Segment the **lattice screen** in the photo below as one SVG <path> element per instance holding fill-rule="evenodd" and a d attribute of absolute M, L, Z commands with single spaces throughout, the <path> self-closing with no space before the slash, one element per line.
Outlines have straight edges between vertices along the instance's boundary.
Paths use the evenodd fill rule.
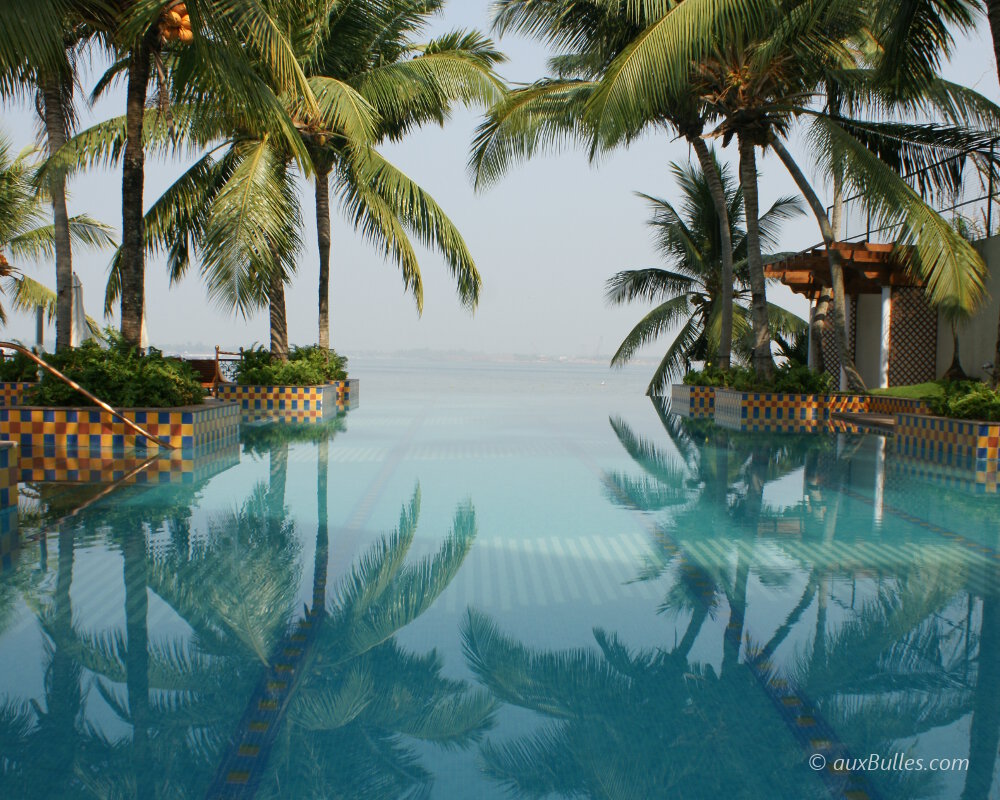
<path fill-rule="evenodd" d="M 915 384 L 936 379 L 936 358 L 938 317 L 936 312 L 928 303 L 923 290 L 919 288 L 900 287 L 892 289 L 892 303 L 890 335 L 889 386 Z"/>

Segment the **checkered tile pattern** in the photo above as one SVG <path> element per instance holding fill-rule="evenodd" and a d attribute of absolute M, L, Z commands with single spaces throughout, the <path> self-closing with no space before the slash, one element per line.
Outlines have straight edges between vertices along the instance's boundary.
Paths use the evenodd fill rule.
<path fill-rule="evenodd" d="M 243 412 L 261 414 L 265 412 L 322 412 L 324 405 L 336 406 L 341 390 L 336 383 L 320 386 L 258 386 L 230 384 L 219 386 L 218 393 L 219 400 L 234 401 L 239 403 Z"/>
<path fill-rule="evenodd" d="M 0 512 L 17 507 L 18 503 L 18 452 L 17 443 L 10 441 L 0 441 Z"/>
<path fill-rule="evenodd" d="M 914 478 L 949 488 L 979 494 L 998 494 L 998 479 L 996 470 L 970 471 L 910 458 L 898 456 L 889 463 L 895 475 L 909 479 Z"/>
<path fill-rule="evenodd" d="M 671 390 L 671 412 L 689 418 L 709 418 L 714 416 L 714 409 L 715 387 L 703 386 L 693 386 L 674 384 Z"/>
<path fill-rule="evenodd" d="M 141 436 L 136 436 L 124 423 L 96 408 L 61 408 L 19 407 L 15 408 L 0 408 L 0 435 L 19 443 L 24 453 L 51 451 L 58 448 L 67 452 L 107 452 L 123 454 L 134 449 L 139 454 L 156 451 L 156 446 Z M 183 450 L 187 450 L 237 438 L 240 419 L 239 405 L 211 402 L 204 405 L 173 409 L 122 409 L 123 415 L 155 437 Z"/>
<path fill-rule="evenodd" d="M 975 483 L 985 487 L 997 484 L 998 460 L 1000 453 L 1000 423 L 989 423 L 948 419 L 924 414 L 902 414 L 897 416 L 895 435 L 895 451 L 898 455 L 960 470 L 975 474 Z"/>
<path fill-rule="evenodd" d="M 937 312 L 930 306 L 923 289 L 897 287 L 892 290 L 892 304 L 890 333 L 889 386 L 897 386 L 921 383 L 935 379 L 938 324 Z"/>
<path fill-rule="evenodd" d="M 745 392 L 718 388 L 715 394 L 715 422 L 721 426 L 734 430 L 756 432 L 796 432 L 805 433 L 825 429 L 827 417 L 827 395 Z"/>
<path fill-rule="evenodd" d="M 23 404 L 23 398 L 26 391 L 34 386 L 34 383 L 11 382 L 0 382 L 0 406 L 18 406 Z"/>
<path fill-rule="evenodd" d="M 146 458 L 134 455 L 119 457 L 60 452 L 39 453 L 35 452 L 22 454 L 17 466 L 21 482 L 94 483 L 111 483 L 124 480 L 128 484 L 194 484 L 239 463 L 240 451 L 238 440 L 234 438 L 229 441 L 190 451 L 170 451 L 132 475 L 147 462 Z"/>
<path fill-rule="evenodd" d="M 339 401 L 346 403 L 353 408 L 357 403 L 359 399 L 359 379 L 349 379 L 342 381 L 334 381 L 331 385 L 336 387 Z"/>
<path fill-rule="evenodd" d="M 827 415 L 835 413 L 864 413 L 870 410 L 869 402 L 870 398 L 866 395 L 840 394 L 826 395 L 827 407 Z"/>
<path fill-rule="evenodd" d="M 869 396 L 868 401 L 868 412 L 892 415 L 899 414 L 930 414 L 930 410 L 925 402 L 913 399 L 878 396 Z"/>

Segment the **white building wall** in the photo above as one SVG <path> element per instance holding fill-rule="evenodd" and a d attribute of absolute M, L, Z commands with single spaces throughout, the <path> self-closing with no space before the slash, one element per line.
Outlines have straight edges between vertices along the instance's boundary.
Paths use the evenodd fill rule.
<path fill-rule="evenodd" d="M 997 342 L 998 324 L 1000 320 L 1000 235 L 995 237 L 975 243 L 976 249 L 982 254 L 987 266 L 986 287 L 988 295 L 979 313 L 959 330 L 961 364 L 971 377 L 987 378 L 982 366 L 993 361 Z M 953 346 L 950 325 L 943 316 L 939 315 L 937 350 L 937 377 L 941 377 L 951 364 Z"/>
<path fill-rule="evenodd" d="M 868 387 L 878 387 L 880 382 L 881 329 L 882 317 L 882 299 L 880 294 L 865 294 L 857 296 L 857 322 L 855 348 L 855 363 L 862 378 Z"/>

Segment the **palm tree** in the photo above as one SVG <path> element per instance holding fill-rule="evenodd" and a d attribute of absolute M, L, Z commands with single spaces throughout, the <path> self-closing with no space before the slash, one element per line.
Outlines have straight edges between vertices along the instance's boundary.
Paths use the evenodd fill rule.
<path fill-rule="evenodd" d="M 296 162 L 305 178 L 315 171 L 321 256 L 320 284 L 328 284 L 327 238 L 324 231 L 329 222 L 329 180 L 334 180 L 343 208 L 359 232 L 400 265 L 405 283 L 422 309 L 422 280 L 410 235 L 443 253 L 465 303 L 475 305 L 481 280 L 464 240 L 431 196 L 374 150 L 374 142 L 400 137 L 413 126 L 432 120 L 443 123 L 453 102 L 495 99 L 502 87 L 491 68 L 501 57 L 479 34 L 455 33 L 419 46 L 408 39 L 442 3 L 436 2 L 366 3 L 354 0 L 314 16 L 302 7 L 278 7 L 275 18 L 290 30 L 302 31 L 292 52 L 319 110 L 311 113 L 303 92 L 283 94 L 286 115 L 296 126 L 294 148 L 273 128 L 237 104 L 185 119 L 185 132 L 208 152 L 153 204 L 145 218 L 147 251 L 167 250 L 172 280 L 184 275 L 197 251 L 212 300 L 245 314 L 268 304 L 272 319 L 272 356 L 287 358 L 287 321 L 282 297 L 301 245 L 301 226 L 293 166 Z M 100 143 L 80 143 L 89 160 L 112 153 L 119 131 L 108 130 Z M 122 253 L 109 284 L 108 303 L 120 296 Z M 327 299 L 321 299 L 321 338 L 328 342 Z"/>
<path fill-rule="evenodd" d="M 502 0 L 495 4 L 494 29 L 500 33 L 517 32 L 540 39 L 559 51 L 549 62 L 551 76 L 511 92 L 502 102 L 491 108 L 474 141 L 470 164 L 477 188 L 497 180 L 516 161 L 569 144 L 588 144 L 592 158 L 602 151 L 628 144 L 647 129 L 680 134 L 691 146 L 706 177 L 720 224 L 723 299 L 717 362 L 723 369 L 730 365 L 733 320 L 729 294 L 733 274 L 728 209 L 722 182 L 703 135 L 707 119 L 704 101 L 689 85 L 678 86 L 668 99 L 647 110 L 634 126 L 613 131 L 595 127 L 585 112 L 607 71 L 619 55 L 635 46 L 659 11 L 657 3 L 610 3 L 599 0 L 560 0 L 540 4 L 531 0 Z"/>
<path fill-rule="evenodd" d="M 694 360 L 710 362 L 718 350 L 718 338 L 721 334 L 721 309 L 725 293 L 731 296 L 736 358 L 752 356 L 753 346 L 748 347 L 750 313 L 745 304 L 749 293 L 748 234 L 738 227 L 744 215 L 744 193 L 735 183 L 727 165 L 720 163 L 713 153 L 714 169 L 720 177 L 726 198 L 734 274 L 730 292 L 723 293 L 722 236 L 710 185 L 703 170 L 674 163 L 670 167 L 683 197 L 680 211 L 664 200 L 644 195 L 654 210 L 649 224 L 654 230 L 657 248 L 673 269 L 649 268 L 620 272 L 606 282 L 609 303 L 620 304 L 640 299 L 660 302 L 627 336 L 611 360 L 612 367 L 626 364 L 640 347 L 651 342 L 678 323 L 684 323 L 660 363 L 648 387 L 647 395 L 662 394 L 672 378 L 685 374 Z M 783 196 L 759 219 L 759 234 L 767 247 L 776 247 L 781 223 L 803 212 L 798 199 Z M 769 304 L 770 327 L 778 334 L 793 335 L 805 330 L 805 322 L 774 304 Z"/>
<path fill-rule="evenodd" d="M 176 129 L 171 102 L 186 108 L 189 117 L 204 127 L 221 112 L 238 113 L 242 121 L 254 120 L 253 130 L 270 130 L 302 164 L 308 161 L 294 124 L 276 95 L 292 91 L 299 99 L 301 113 L 311 120 L 322 117 L 321 107 L 293 52 L 289 34 L 277 25 L 272 5 L 264 0 L 181 2 L 110 0 L 108 9 L 100 19 L 102 35 L 115 61 L 98 83 L 93 96 L 100 96 L 118 77 L 126 76 L 126 112 L 124 117 L 94 126 L 71 140 L 66 153 L 54 166 L 77 166 L 104 160 L 122 163 L 122 246 L 117 260 L 115 277 L 121 302 L 121 332 L 127 342 L 139 345 L 143 318 L 146 240 L 143 201 L 145 152 L 152 138 L 177 146 L 186 131 Z M 150 84 L 155 80 L 158 90 L 158 110 L 149 114 L 146 106 Z M 178 36 L 170 16 L 184 4 L 184 36 Z"/>
<path fill-rule="evenodd" d="M 45 196 L 38 193 L 34 177 L 39 165 L 37 149 L 27 148 L 14 155 L 10 141 L 0 134 L 0 277 L 6 278 L 5 292 L 11 297 L 14 307 L 20 310 L 33 310 L 38 307 L 48 308 L 50 319 L 56 309 L 57 331 L 59 322 L 56 296 L 44 285 L 25 275 L 20 265 L 23 261 L 48 259 L 55 255 L 58 262 L 60 251 L 58 225 L 47 222 L 44 206 Z M 96 248 L 114 246 L 110 228 L 85 214 L 66 219 L 69 236 L 77 245 Z M 5 310 L 0 305 L 0 322 L 6 322 Z"/>
<path fill-rule="evenodd" d="M 431 17 L 441 12 L 445 0 L 398 0 L 376 3 L 355 1 L 339 5 L 328 20 L 317 21 L 325 26 L 322 37 L 317 34 L 313 52 L 302 54 L 309 75 L 338 80 L 355 88 L 374 111 L 377 119 L 374 142 L 398 141 L 418 126 L 429 123 L 444 124 L 455 102 L 489 104 L 499 99 L 505 88 L 493 70 L 505 58 L 478 32 L 456 31 L 422 44 L 412 38 L 423 31 Z M 377 212 L 379 199 L 356 180 L 356 155 L 350 151 L 350 142 L 321 130 L 303 131 L 314 171 L 315 206 L 319 252 L 319 346 L 330 347 L 329 291 L 331 235 L 330 226 L 330 180 L 334 181 L 349 208 L 367 202 Z M 457 282 L 460 300 L 471 309 L 476 305 L 481 281 L 458 233 L 441 229 L 439 246 Z M 435 239 L 430 228 L 414 219 L 411 209 L 398 203 L 398 194 L 407 186 L 387 163 L 375 163 L 383 198 L 396 201 L 385 210 L 409 226 L 425 242 Z M 394 254 L 404 273 L 404 283 L 413 289 L 419 309 L 422 303 L 418 266 L 410 254 Z"/>
<path fill-rule="evenodd" d="M 691 81 L 699 82 L 712 114 L 720 123 L 712 135 L 740 139 L 744 189 L 755 176 L 755 147 L 770 147 L 779 155 L 816 215 L 829 253 L 834 283 L 834 317 L 842 321 L 844 308 L 832 229 L 821 202 L 782 144 L 795 118 L 811 119 L 815 153 L 822 167 L 837 175 L 842 166 L 845 185 L 857 190 L 874 217 L 885 226 L 900 225 L 900 246 L 914 245 L 915 267 L 928 281 L 931 298 L 939 302 L 950 297 L 965 307 L 974 307 L 982 291 L 982 262 L 899 176 L 898 162 L 914 160 L 927 165 L 942 148 L 981 143 L 981 138 L 966 131 L 897 123 L 844 119 L 812 104 L 813 97 L 828 98 L 827 84 L 838 79 L 856 104 L 901 111 L 935 110 L 962 124 L 996 117 L 991 105 L 977 94 L 935 79 L 942 38 L 907 34 L 924 48 L 903 49 L 925 79 L 903 92 L 876 81 L 885 59 L 867 72 L 851 42 L 871 37 L 864 27 L 871 14 L 851 0 L 818 0 L 778 7 L 743 4 L 723 10 L 702 0 L 673 5 L 648 2 L 661 10 L 636 43 L 615 60 L 584 109 L 595 127 L 613 137 L 642 124 L 649 109 L 660 106 Z M 847 363 L 846 334 L 838 323 L 839 348 Z M 884 49 L 900 40 L 887 37 L 874 43 Z M 854 385 L 864 386 L 848 362 L 847 370 Z M 935 27 L 922 17 L 913 26 L 926 30 Z M 750 254 L 752 272 L 756 272 L 757 254 Z M 728 24 L 734 14 L 741 18 L 738 27 Z"/>

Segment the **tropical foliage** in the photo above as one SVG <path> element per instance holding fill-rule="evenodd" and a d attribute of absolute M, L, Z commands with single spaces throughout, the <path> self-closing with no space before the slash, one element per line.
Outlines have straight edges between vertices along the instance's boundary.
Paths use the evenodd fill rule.
<path fill-rule="evenodd" d="M 684 375 L 684 383 L 688 385 L 724 387 L 740 390 L 752 390 L 809 394 L 826 393 L 834 389 L 832 376 L 827 373 L 819 373 L 800 363 L 787 362 L 777 367 L 771 379 L 762 379 L 754 370 L 745 368 L 732 368 L 728 370 L 709 368 L 698 371 L 691 371 Z"/>
<path fill-rule="evenodd" d="M 654 210 L 648 225 L 653 229 L 656 247 L 670 269 L 650 268 L 619 272 L 607 281 L 607 300 L 614 305 L 640 300 L 659 303 L 632 329 L 611 360 L 612 367 L 626 364 L 639 349 L 680 326 L 649 384 L 647 394 L 663 394 L 672 380 L 689 371 L 692 361 L 712 362 L 718 350 L 722 327 L 722 305 L 728 295 L 732 300 L 732 326 L 737 363 L 747 364 L 753 354 L 749 301 L 750 295 L 746 232 L 739 226 L 744 214 L 743 194 L 727 166 L 718 162 L 713 154 L 714 167 L 720 178 L 726 198 L 734 284 L 728 293 L 721 291 L 726 272 L 723 267 L 721 225 L 712 196 L 712 191 L 703 171 L 691 165 L 671 164 L 671 171 L 680 190 L 681 200 L 678 208 L 663 199 L 642 195 Z M 777 248 L 781 224 L 803 212 L 798 199 L 782 196 L 759 220 L 760 236 L 766 247 Z M 769 307 L 772 333 L 792 338 L 805 332 L 806 322 L 773 303 Z"/>
<path fill-rule="evenodd" d="M 161 352 L 153 348 L 143 353 L 110 328 L 106 333 L 106 342 L 88 340 L 77 348 L 45 356 L 46 361 L 92 394 L 115 407 L 136 408 L 175 407 L 200 404 L 204 401 L 204 390 L 189 366 L 180 360 L 164 358 Z M 44 372 L 40 381 L 25 397 L 28 403 L 44 406 L 93 406 L 90 400 L 48 372 Z"/>
<path fill-rule="evenodd" d="M 55 256 L 57 243 L 55 225 L 46 221 L 45 194 L 37 191 L 36 174 L 41 162 L 37 149 L 27 148 L 15 155 L 9 139 L 0 135 L 0 276 L 3 280 L 3 289 L 14 309 L 34 311 L 39 306 L 45 309 L 51 320 L 55 315 L 57 303 L 55 294 L 43 284 L 24 273 L 24 263 L 49 260 Z M 68 220 L 70 237 L 77 246 L 99 249 L 114 246 L 110 228 L 87 215 L 78 215 Z M 6 322 L 6 313 L 0 304 L 0 322 Z"/>
<path fill-rule="evenodd" d="M 347 379 L 347 358 L 332 351 L 313 346 L 292 348 L 287 361 L 274 358 L 270 352 L 260 348 L 244 349 L 236 370 L 236 381 L 240 384 L 278 386 L 309 386 L 329 383 Z"/>

